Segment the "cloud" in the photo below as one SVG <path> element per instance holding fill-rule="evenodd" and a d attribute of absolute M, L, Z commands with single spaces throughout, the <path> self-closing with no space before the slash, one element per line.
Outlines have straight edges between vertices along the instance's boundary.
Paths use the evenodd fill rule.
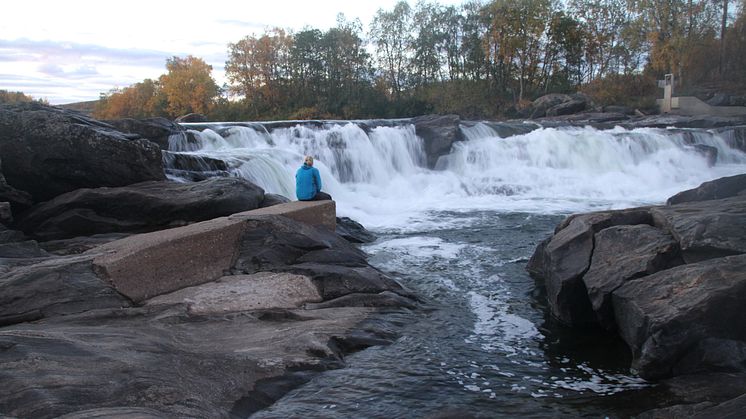
<path fill-rule="evenodd" d="M 51 63 L 46 63 L 39 66 L 37 70 L 41 73 L 53 76 L 57 76 L 64 75 L 65 71 L 58 65 Z"/>
<path fill-rule="evenodd" d="M 164 67 L 166 59 L 174 55 L 187 55 L 182 53 L 144 49 L 129 49 L 111 48 L 100 45 L 53 41 L 40 41 L 22 38 L 13 40 L 0 40 L 0 61 L 34 61 L 46 63 L 51 61 L 62 62 L 74 62 L 82 60 L 93 62 L 102 62 L 133 65 L 132 64 Z"/>

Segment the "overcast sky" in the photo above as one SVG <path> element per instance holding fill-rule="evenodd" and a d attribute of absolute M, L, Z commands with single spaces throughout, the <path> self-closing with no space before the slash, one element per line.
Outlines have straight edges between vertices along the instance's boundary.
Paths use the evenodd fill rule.
<path fill-rule="evenodd" d="M 9 0 L 2 3 L 3 17 L 0 21 L 0 89 L 23 92 L 37 98 L 46 98 L 52 105 L 98 99 L 100 93 L 115 87 L 124 87 L 148 78 L 155 79 L 165 72 L 165 62 L 168 57 L 193 55 L 201 58 L 213 66 L 213 75 L 221 86 L 224 81 L 224 64 L 227 59 L 227 45 L 249 35 L 262 33 L 265 28 L 276 27 L 298 30 L 305 26 L 326 29 L 335 25 L 337 13 L 344 13 L 348 21 L 359 17 L 365 30 L 378 9 L 391 10 L 397 0 L 327 0 L 305 1 L 275 0 L 210 0 L 192 1 L 130 0 L 126 2 L 67 0 Z M 462 4 L 460 0 L 440 0 L 439 4 Z M 416 0 L 409 0 L 413 7 Z"/>

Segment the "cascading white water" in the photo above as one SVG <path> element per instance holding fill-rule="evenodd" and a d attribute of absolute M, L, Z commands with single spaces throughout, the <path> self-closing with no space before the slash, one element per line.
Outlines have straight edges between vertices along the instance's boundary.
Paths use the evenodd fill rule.
<path fill-rule="evenodd" d="M 454 144 L 451 154 L 441 157 L 437 170 L 427 170 L 423 145 L 411 125 L 374 128 L 367 133 L 355 123 L 340 123 L 321 128 L 298 125 L 269 132 L 245 126 L 220 126 L 190 133 L 198 139 L 198 147 L 173 144 L 174 150 L 221 159 L 227 162 L 232 173 L 254 182 L 269 192 L 294 198 L 294 174 L 305 155 L 315 156 L 324 187 L 337 201 L 339 214 L 353 217 L 374 228 L 405 228 L 424 221 L 431 211 L 497 210 L 547 213 L 579 211 L 661 203 L 669 196 L 707 180 L 746 171 L 746 154 L 729 147 L 721 135 L 701 130 L 617 129 L 600 131 L 592 128 L 541 128 L 523 135 L 501 138 L 487 125 L 479 124 L 462 130 L 468 140 Z M 692 146 L 693 142 L 717 149 L 718 163 L 711 167 L 701 151 Z"/>

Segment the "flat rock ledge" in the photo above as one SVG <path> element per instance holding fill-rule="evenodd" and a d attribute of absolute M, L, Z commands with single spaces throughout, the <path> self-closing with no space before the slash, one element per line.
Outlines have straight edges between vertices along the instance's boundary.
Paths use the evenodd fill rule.
<path fill-rule="evenodd" d="M 683 192 L 668 200 L 668 205 L 571 215 L 556 227 L 554 234 L 539 245 L 527 266 L 529 273 L 544 284 L 552 316 L 569 327 L 580 327 L 595 324 L 618 333 L 632 352 L 632 370 L 645 379 L 658 380 L 715 373 L 746 374 L 746 312 L 743 308 L 746 301 L 746 174 L 709 181 L 695 189 Z M 705 405 L 682 409 L 693 414 L 706 411 L 726 399 L 714 397 Z M 743 405 L 742 392 L 732 396 L 733 404 L 724 404 L 722 409 Z M 704 380 L 694 393 L 719 384 Z"/>
<path fill-rule="evenodd" d="M 367 264 L 364 253 L 335 232 L 334 202 L 293 202 L 162 231 L 131 236 L 95 247 L 79 255 L 61 257 L 42 253 L 33 257 L 2 259 L 0 306 L 0 417 L 244 417 L 271 404 L 289 390 L 309 380 L 314 372 L 344 366 L 344 354 L 394 340 L 394 328 L 376 313 L 406 316 L 409 308 L 417 307 L 417 300 L 394 280 Z"/>

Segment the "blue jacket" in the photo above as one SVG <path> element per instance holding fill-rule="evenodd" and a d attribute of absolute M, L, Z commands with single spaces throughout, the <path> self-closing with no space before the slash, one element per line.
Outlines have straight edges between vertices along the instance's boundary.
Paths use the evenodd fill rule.
<path fill-rule="evenodd" d="M 310 200 L 314 198 L 317 193 L 321 191 L 322 184 L 318 169 L 304 164 L 296 173 L 296 195 L 299 200 Z"/>

